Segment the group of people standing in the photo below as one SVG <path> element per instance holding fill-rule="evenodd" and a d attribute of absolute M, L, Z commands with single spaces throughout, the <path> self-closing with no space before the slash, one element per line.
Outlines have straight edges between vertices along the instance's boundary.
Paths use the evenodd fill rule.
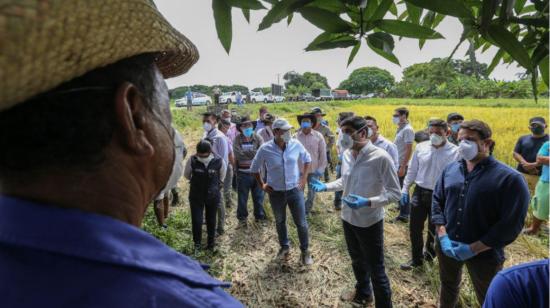
<path fill-rule="evenodd" d="M 408 223 L 411 249 L 411 260 L 401 265 L 401 270 L 414 270 L 438 257 L 441 283 L 440 302 L 443 308 L 457 305 L 463 264 L 468 269 L 479 303 L 483 303 L 491 280 L 502 268 L 504 260 L 504 247 L 514 241 L 522 230 L 527 213 L 530 195 L 526 180 L 521 174 L 492 157 L 495 144 L 490 126 L 479 120 L 466 121 L 458 112 L 449 114 L 446 120 L 431 118 L 426 128 L 416 133 L 409 121 L 409 110 L 404 107 L 395 109 L 391 120 L 397 126 L 394 143 L 380 133 L 376 118 L 370 116 L 360 117 L 351 112 L 339 113 L 337 138 L 329 128 L 321 108 L 315 107 L 308 113 L 297 115 L 299 126 L 294 135 L 288 120 L 275 117 L 262 106 L 258 120 L 245 116 L 237 119 L 226 109 L 219 115 L 208 113 L 203 114 L 204 137 L 197 146 L 197 154 L 187 162 L 185 174 L 191 181 L 190 206 L 197 212 L 193 215 L 193 233 L 196 246 L 200 250 L 200 232 L 203 216 L 202 208 L 206 208 L 209 249 L 214 244 L 217 212 L 217 232 L 222 235 L 225 213 L 220 191 L 225 193 L 226 207 L 231 207 L 231 173 L 235 173 L 237 193 L 237 218 L 242 226 L 247 224 L 249 193 L 252 197 L 255 221 L 265 221 L 264 198 L 266 192 L 274 215 L 280 248 L 277 257 L 287 261 L 291 251 L 287 231 L 287 207 L 290 211 L 298 234 L 302 264 L 309 265 L 314 262 L 309 250 L 308 217 L 313 211 L 316 193 L 335 191 L 334 208 L 341 211 L 343 230 L 356 280 L 355 288 L 343 294 L 341 299 L 360 304 L 367 304 L 376 299 L 376 307 L 391 307 L 391 287 L 385 270 L 383 236 L 384 207 L 393 203 L 398 203 L 399 213 L 391 222 Z M 543 174 L 531 202 L 533 209 L 533 226 L 525 232 L 536 232 L 548 215 L 548 137 L 544 132 L 547 124 L 541 116 L 530 120 L 531 135 L 520 138 L 513 157 L 519 162 L 518 171 L 531 170 L 528 175 Z M 330 183 L 328 173 L 333 144 L 337 153 L 336 179 Z M 426 222 L 428 231 L 424 242 L 424 231 Z M 198 190 L 202 198 L 195 198 Z"/>

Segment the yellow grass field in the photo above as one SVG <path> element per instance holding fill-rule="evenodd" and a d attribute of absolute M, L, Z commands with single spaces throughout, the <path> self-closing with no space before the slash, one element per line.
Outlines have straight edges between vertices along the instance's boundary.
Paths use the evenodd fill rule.
<path fill-rule="evenodd" d="M 310 244 L 315 263 L 310 269 L 300 266 L 297 245 L 297 237 L 293 223 L 289 221 L 289 234 L 293 247 L 290 263 L 284 264 L 275 259 L 278 248 L 275 226 L 267 197 L 265 203 L 268 220 L 267 224 L 256 224 L 250 216 L 248 228 L 238 228 L 235 206 L 228 211 L 226 233 L 218 239 L 219 247 L 216 252 L 202 252 L 195 256 L 200 262 L 211 264 L 210 273 L 218 278 L 231 282 L 232 286 L 228 291 L 249 307 L 349 307 L 338 299 L 342 291 L 353 287 L 355 282 L 345 244 L 338 212 L 332 211 L 333 193 L 320 193 L 314 206 L 316 213 L 309 219 L 310 233 Z M 395 307 L 437 307 L 439 284 L 437 261 L 432 264 L 425 264 L 421 271 L 402 272 L 398 265 L 409 260 L 410 252 L 408 225 L 387 223 L 398 214 L 394 206 L 390 205 L 386 214 L 385 233 L 386 269 L 391 281 L 393 303 Z M 449 112 L 460 112 L 467 119 L 479 119 L 487 122 L 493 130 L 493 137 L 496 142 L 495 157 L 513 167 L 512 150 L 518 137 L 529 133 L 527 128 L 529 118 L 538 115 L 549 117 L 543 101 L 540 108 L 506 108 L 458 106 L 425 106 L 409 105 L 411 123 L 415 129 L 425 128 L 428 120 L 433 117 L 445 118 Z M 391 122 L 392 111 L 399 105 L 333 102 L 329 103 L 292 103 L 267 105 L 271 113 L 288 119 L 296 126 L 296 115 L 305 112 L 318 105 L 325 109 L 330 126 L 334 129 L 337 113 L 344 111 L 353 111 L 359 115 L 370 115 L 377 118 L 381 133 L 389 139 L 393 139 L 396 127 Z M 168 231 L 157 228 L 151 208 L 147 215 L 144 228 L 177 250 L 186 254 L 193 254 L 192 246 L 189 207 L 187 199 L 188 185 L 185 180 L 180 180 L 181 204 L 174 208 L 168 221 Z M 548 257 L 548 234 L 544 233 L 536 237 L 520 235 L 516 241 L 506 248 L 507 258 L 505 267 L 537 259 Z M 200 113 L 206 110 L 202 107 L 189 112 L 182 110 L 173 110 L 175 125 L 183 135 L 191 155 L 196 144 L 202 133 Z M 465 273 L 460 299 L 460 307 L 477 307 L 477 300 Z M 248 105 L 237 110 L 242 114 L 248 113 L 256 119 L 259 105 Z"/>

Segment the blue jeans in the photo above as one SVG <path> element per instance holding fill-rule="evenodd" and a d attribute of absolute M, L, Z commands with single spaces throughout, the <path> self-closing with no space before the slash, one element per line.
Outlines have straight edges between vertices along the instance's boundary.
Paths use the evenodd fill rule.
<path fill-rule="evenodd" d="M 312 190 L 309 184 L 313 180 L 319 180 L 320 176 L 310 173 L 307 180 L 308 185 L 307 190 L 307 197 L 305 203 L 305 210 L 308 216 L 311 211 L 312 207 L 315 200 L 316 192 Z"/>
<path fill-rule="evenodd" d="M 265 219 L 265 214 L 263 206 L 264 196 L 264 192 L 261 188 L 252 174 L 238 171 L 237 174 L 238 202 L 237 213 L 237 218 L 240 220 L 244 220 L 248 217 L 248 213 L 247 206 L 249 194 L 250 192 L 252 195 L 253 205 L 254 211 L 254 215 L 256 219 Z"/>
<path fill-rule="evenodd" d="M 306 220 L 304 200 L 303 192 L 297 188 L 286 191 L 275 191 L 269 194 L 271 204 L 276 223 L 276 227 L 278 235 L 279 243 L 281 247 L 290 247 L 289 242 L 286 222 L 287 206 L 290 210 L 295 226 L 296 224 L 300 245 L 300 249 L 305 252 L 308 248 L 308 225 Z"/>

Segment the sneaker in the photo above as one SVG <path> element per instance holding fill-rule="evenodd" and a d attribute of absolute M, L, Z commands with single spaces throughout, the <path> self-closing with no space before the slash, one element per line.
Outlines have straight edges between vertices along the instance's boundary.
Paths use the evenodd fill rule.
<path fill-rule="evenodd" d="M 308 266 L 313 264 L 313 260 L 309 251 L 303 251 L 301 255 L 301 260 L 302 264 Z"/>
<path fill-rule="evenodd" d="M 422 266 L 422 262 L 415 262 L 411 260 L 406 263 L 400 265 L 401 270 L 408 271 L 418 268 Z"/>
<path fill-rule="evenodd" d="M 206 250 L 210 250 L 211 251 L 215 250 L 216 244 L 214 243 L 209 243 L 206 248 Z"/>
<path fill-rule="evenodd" d="M 349 290 L 351 291 L 347 291 L 342 294 L 340 299 L 345 302 L 348 302 L 353 304 L 356 306 L 365 307 L 370 304 L 374 302 L 374 298 L 372 294 L 367 296 L 363 295 L 357 293 L 356 290 Z"/>
<path fill-rule="evenodd" d="M 281 247 L 277 255 L 277 259 L 278 258 L 282 260 L 288 260 L 290 254 L 290 250 L 288 246 L 285 246 Z"/>

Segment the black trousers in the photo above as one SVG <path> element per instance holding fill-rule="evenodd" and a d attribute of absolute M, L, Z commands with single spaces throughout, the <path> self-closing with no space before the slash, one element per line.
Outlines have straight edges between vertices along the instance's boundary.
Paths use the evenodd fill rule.
<path fill-rule="evenodd" d="M 192 228 L 193 240 L 195 244 L 201 244 L 202 234 L 203 217 L 207 216 L 206 217 L 207 235 L 207 244 L 212 246 L 215 242 L 215 238 L 217 210 L 220 201 L 218 197 L 218 199 L 190 199 L 191 214 L 192 224 Z"/>
<path fill-rule="evenodd" d="M 356 280 L 356 292 L 360 293 L 365 296 L 371 296 L 374 290 L 375 303 L 376 307 L 392 307 L 390 283 L 385 271 L 384 258 L 383 231 L 383 220 L 371 226 L 364 228 L 355 226 L 343 220 L 343 228 L 349 254 L 351 258 L 353 270 Z"/>
<path fill-rule="evenodd" d="M 440 308 L 455 308 L 458 302 L 463 265 L 465 264 L 468 270 L 476 295 L 479 305 L 482 306 L 484 302 L 487 290 L 493 278 L 503 268 L 503 262 L 494 257 L 483 255 L 479 255 L 462 262 L 446 256 L 441 250 L 438 243 L 436 251 L 439 262 L 439 272 L 441 284 L 440 297 Z"/>
<path fill-rule="evenodd" d="M 423 237 L 423 233 L 426 220 L 428 220 L 428 232 L 425 245 L 426 253 L 430 254 L 433 257 L 435 257 L 434 242 L 435 227 L 431 222 L 431 207 L 433 191 L 428 189 L 425 189 L 417 185 L 414 190 L 411 200 L 411 207 L 409 228 L 410 232 L 410 237 L 412 252 L 412 259 L 414 263 L 422 263 L 423 259 L 423 248 L 424 244 Z"/>

